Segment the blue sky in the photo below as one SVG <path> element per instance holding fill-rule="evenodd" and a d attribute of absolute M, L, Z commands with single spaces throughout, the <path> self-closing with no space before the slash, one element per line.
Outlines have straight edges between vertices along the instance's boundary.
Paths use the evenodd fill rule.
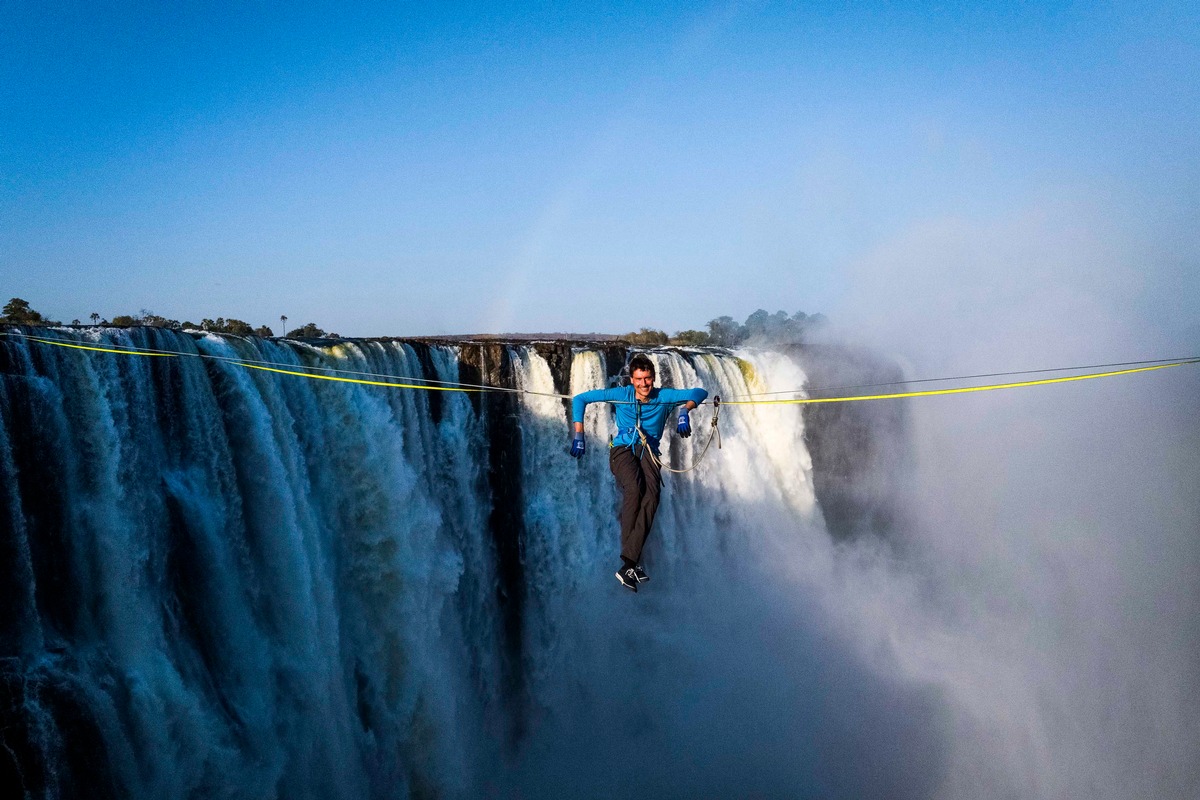
<path fill-rule="evenodd" d="M 181 4 L 4 4 L 0 20 L 0 290 L 58 319 L 151 311 L 178 319 L 229 316 L 278 328 L 280 314 L 348 335 L 407 335 L 517 331 L 621 332 L 648 325 L 675 332 L 726 313 L 741 319 L 759 307 L 865 320 L 901 303 L 909 326 L 1018 274 L 1079 299 L 1078 309 L 1116 309 L 1174 331 L 1196 325 L 1200 285 L 1200 147 L 1200 15 L 1187 4 L 758 4 Z M 1098 257 L 1072 264 L 1081 247 Z"/>

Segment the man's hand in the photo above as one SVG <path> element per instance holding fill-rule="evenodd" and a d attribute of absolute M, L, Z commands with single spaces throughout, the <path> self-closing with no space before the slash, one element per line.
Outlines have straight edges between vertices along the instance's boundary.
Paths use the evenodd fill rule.
<path fill-rule="evenodd" d="M 573 457 L 578 458 L 584 455 L 585 451 L 585 434 L 581 431 L 579 431 L 574 434 L 570 449 L 570 455 Z"/>
<path fill-rule="evenodd" d="M 690 437 L 692 431 L 691 429 L 688 408 L 685 406 L 680 409 L 678 418 L 677 431 L 678 435 L 684 438 Z"/>

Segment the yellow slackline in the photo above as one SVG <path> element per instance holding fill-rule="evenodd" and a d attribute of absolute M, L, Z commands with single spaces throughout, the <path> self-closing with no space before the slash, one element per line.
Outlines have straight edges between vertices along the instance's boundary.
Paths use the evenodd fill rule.
<path fill-rule="evenodd" d="M 226 361 L 244 368 L 313 379 L 374 386 L 434 391 L 479 392 L 497 391 L 512 392 L 568 399 L 572 396 L 501 387 L 479 386 L 441 382 L 448 385 L 436 386 L 315 374 L 271 365 L 271 361 L 256 363 L 236 358 L 198 353 L 165 352 L 133 347 L 122 349 L 85 345 L 11 332 L 2 332 L 45 344 L 81 350 L 128 355 L 160 357 L 192 356 Z M 1146 372 L 1184 365 L 1200 363 L 1200 357 L 1166 363 L 1121 370 L 1035 380 L 978 386 L 869 395 L 761 400 L 724 400 L 723 405 L 797 405 L 909 398 L 959 394 L 1053 384 Z M 353 373 L 352 371 L 328 367 L 310 367 L 321 371 Z M 606 401 L 619 404 L 624 401 Z"/>
<path fill-rule="evenodd" d="M 331 381 L 396 388 L 419 389 L 433 391 L 484 392 L 491 389 L 477 388 L 465 388 L 446 386 L 432 386 L 379 381 L 314 374 L 259 365 L 243 362 L 233 362 L 246 368 L 282 374 Z"/>
<path fill-rule="evenodd" d="M 989 385 L 871 395 L 761 400 L 713 400 L 714 414 L 711 422 L 712 432 L 701 453 L 687 469 L 674 469 L 664 464 L 654 454 L 640 429 L 643 447 L 660 468 L 670 473 L 686 473 L 698 467 L 715 438 L 720 449 L 720 437 L 717 425 L 720 405 L 798 405 L 925 397 L 1028 387 L 1140 373 L 1200 362 L 1200 357 L 1172 362 L 1121 370 Z M 273 362 L 252 362 L 235 358 L 198 353 L 164 352 L 139 348 L 121 349 L 78 344 L 17 333 L 0 332 L 5 335 L 15 335 L 45 344 L 81 350 L 128 355 L 168 357 L 192 356 L 225 361 L 244 368 L 285 375 L 321 380 L 382 387 L 436 391 L 476 392 L 505 391 L 570 399 L 570 396 L 499 387 L 452 384 L 434 386 L 317 374 L 268 365 Z M 311 367 L 323 371 L 356 374 L 370 374 L 328 367 Z"/>
<path fill-rule="evenodd" d="M 7 335 L 15 335 L 40 343 L 67 348 L 124 355 L 170 357 L 194 357 L 212 359 L 222 361 L 249 369 L 256 369 L 275 373 L 315 379 L 394 388 L 402 388 L 435 391 L 481 392 L 490 391 L 518 391 L 503 388 L 489 387 L 473 387 L 462 385 L 437 386 L 412 384 L 389 381 L 377 381 L 315 374 L 265 365 L 237 358 L 200 353 L 168 352 L 131 347 L 123 349 L 110 348 L 78 344 L 24 334 L 15 334 L 3 332 Z M 325 371 L 349 372 L 326 367 L 311 367 Z"/>
<path fill-rule="evenodd" d="M 941 395 L 946 395 L 1025 387 L 1116 376 L 1162 369 L 1200 362 L 1195 359 L 1132 369 L 1028 381 L 970 387 L 883 394 L 824 398 L 794 398 L 796 399 L 721 401 L 725 405 L 770 405 L 827 403 L 906 398 Z"/>

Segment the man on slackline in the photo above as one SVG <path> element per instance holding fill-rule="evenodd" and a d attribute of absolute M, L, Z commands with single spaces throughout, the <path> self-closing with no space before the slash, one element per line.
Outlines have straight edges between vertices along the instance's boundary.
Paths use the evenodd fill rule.
<path fill-rule="evenodd" d="M 621 565 L 616 574 L 617 580 L 636 593 L 639 583 L 649 579 L 640 564 L 641 554 L 657 510 L 661 485 L 659 443 L 668 417 L 678 405 L 677 434 L 686 438 L 692 434 L 688 413 L 708 396 L 702 388 L 686 389 L 654 388 L 655 365 L 647 356 L 638 353 L 629 363 L 631 386 L 588 391 L 575 395 L 572 402 L 574 434 L 569 454 L 577 458 L 585 453 L 584 416 L 586 405 L 595 402 L 614 403 L 617 431 L 610 441 L 609 462 L 622 496 L 618 516 L 621 528 Z"/>

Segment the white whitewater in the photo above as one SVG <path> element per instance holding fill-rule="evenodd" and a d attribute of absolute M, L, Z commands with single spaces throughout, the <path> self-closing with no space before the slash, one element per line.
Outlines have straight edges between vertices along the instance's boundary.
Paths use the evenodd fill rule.
<path fill-rule="evenodd" d="M 698 462 L 710 434 L 711 404 L 692 413 L 694 436 L 664 438 L 666 462 L 689 473 L 668 475 L 644 561 L 652 579 L 635 595 L 618 585 L 617 497 L 606 459 L 612 412 L 602 403 L 588 407 L 586 457 L 568 457 L 568 404 L 536 393 L 498 399 L 331 383 L 248 370 L 226 362 L 89 354 L 6 339 L 0 401 L 0 538 L 5 574 L 0 650 L 5 751 L 0 776 L 18 776 L 30 797 L 239 798 L 609 797 L 627 792 L 663 797 L 1122 797 L 1121 782 L 1081 735 L 1066 746 L 1058 739 L 1087 690 L 1067 688 L 1038 696 L 1041 651 L 1025 655 L 991 612 L 939 599 L 971 596 L 963 587 L 930 583 L 878 538 L 835 544 L 825 529 L 799 406 L 725 406 L 720 441 Z M 328 347 L 154 331 L 94 331 L 94 340 L 456 382 L 469 354 L 458 346 L 352 340 Z M 717 353 L 653 351 L 661 383 L 729 397 L 806 385 L 795 360 L 774 352 Z M 514 387 L 553 394 L 557 376 L 537 346 L 512 346 L 503 352 Z M 559 380 L 571 394 L 609 385 L 604 352 L 580 346 Z M 1176 790 L 1192 779 L 1179 757 L 1163 736 L 1144 732 L 1132 740 L 1167 752 L 1167 769 L 1143 785 Z M 496 493 L 519 498 L 519 508 L 498 519 Z M 1104 779 L 1075 783 L 1080 767 Z"/>

